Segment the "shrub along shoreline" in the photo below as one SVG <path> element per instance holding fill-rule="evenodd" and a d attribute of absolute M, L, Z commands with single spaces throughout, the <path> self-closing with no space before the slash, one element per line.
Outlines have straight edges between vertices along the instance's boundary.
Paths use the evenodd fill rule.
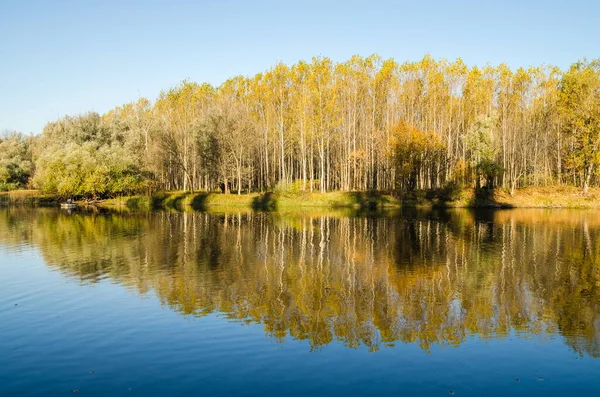
<path fill-rule="evenodd" d="M 94 201 L 76 201 L 80 206 L 91 205 L 104 208 L 124 208 L 134 210 L 169 209 L 184 209 L 205 210 L 211 208 L 242 208 L 261 211 L 300 211 L 312 208 L 333 209 L 379 210 L 408 207 L 467 208 L 600 208 L 600 188 L 594 188 L 584 195 L 581 190 L 570 186 L 548 186 L 550 187 L 523 188 L 516 191 L 514 195 L 503 189 L 466 189 L 453 191 L 443 190 L 420 190 L 399 195 L 379 192 L 278 192 L 238 194 L 175 192 L 166 192 L 156 193 L 150 196 L 126 196 Z M 22 190 L 5 193 L 0 193 L 0 205 L 53 206 L 57 206 L 64 200 L 59 196 L 41 194 L 37 191 Z"/>

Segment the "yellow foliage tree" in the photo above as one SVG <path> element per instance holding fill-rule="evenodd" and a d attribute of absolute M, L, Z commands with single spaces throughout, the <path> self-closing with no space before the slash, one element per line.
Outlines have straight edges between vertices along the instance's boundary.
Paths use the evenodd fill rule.
<path fill-rule="evenodd" d="M 398 188 L 405 190 L 413 190 L 418 187 L 421 188 L 431 187 L 431 182 L 438 178 L 442 170 L 440 169 L 438 159 L 444 155 L 445 148 L 445 144 L 435 133 L 422 131 L 415 127 L 405 122 L 401 122 L 393 128 L 391 136 L 391 154 L 393 158 L 396 169 L 397 180 L 399 184 Z"/>

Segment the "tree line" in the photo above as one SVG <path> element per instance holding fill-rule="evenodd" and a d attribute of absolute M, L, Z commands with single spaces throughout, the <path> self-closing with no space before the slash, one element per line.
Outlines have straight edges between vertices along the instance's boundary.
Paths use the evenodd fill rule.
<path fill-rule="evenodd" d="M 233 77 L 217 87 L 186 81 L 161 93 L 154 103 L 144 98 L 113 109 L 102 115 L 91 113 L 64 117 L 46 125 L 41 135 L 31 138 L 16 134 L 6 136 L 0 142 L 0 189 L 29 186 L 60 195 L 105 196 L 165 190 L 244 192 L 270 190 L 291 185 L 306 191 L 357 190 L 391 191 L 440 188 L 452 183 L 467 186 L 500 186 L 513 192 L 517 187 L 565 184 L 580 186 L 584 191 L 600 182 L 600 60 L 576 62 L 564 71 L 552 66 L 511 69 L 506 64 L 468 67 L 461 59 L 451 62 L 426 56 L 421 61 L 400 63 L 374 55 L 365 58 L 357 56 L 339 64 L 324 56 L 289 66 L 281 63 L 253 77 Z"/>

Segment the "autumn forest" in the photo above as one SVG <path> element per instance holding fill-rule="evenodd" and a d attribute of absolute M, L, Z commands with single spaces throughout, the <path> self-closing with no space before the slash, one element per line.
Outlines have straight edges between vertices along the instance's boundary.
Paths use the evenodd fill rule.
<path fill-rule="evenodd" d="M 565 70 L 550 66 L 511 69 L 508 65 L 469 67 L 461 61 L 437 60 L 428 55 L 418 62 L 399 63 L 373 55 L 366 58 L 357 56 L 339 64 L 320 56 L 289 66 L 281 63 L 253 77 L 234 77 L 217 87 L 186 81 L 161 93 L 155 101 L 142 98 L 101 115 L 93 112 L 70 116 L 48 123 L 39 137 L 6 132 L 0 140 L 0 190 L 32 188 L 63 196 L 102 197 L 160 191 L 217 191 L 241 193 L 291 187 L 309 191 L 404 191 L 441 188 L 450 184 L 466 187 L 501 187 L 511 191 L 524 186 L 575 185 L 584 191 L 600 182 L 600 60 L 577 62 Z"/>

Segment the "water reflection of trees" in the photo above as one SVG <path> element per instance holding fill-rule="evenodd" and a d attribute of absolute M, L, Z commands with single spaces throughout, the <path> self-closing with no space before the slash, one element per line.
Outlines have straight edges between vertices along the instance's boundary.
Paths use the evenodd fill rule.
<path fill-rule="evenodd" d="M 236 319 L 264 324 L 266 333 L 277 338 L 291 337 L 308 340 L 314 349 L 336 339 L 351 347 L 366 345 L 372 350 L 399 342 L 417 343 L 427 350 L 433 343 L 458 345 L 470 335 L 492 338 L 507 336 L 510 332 L 541 335 L 561 334 L 577 352 L 600 357 L 599 270 L 600 218 L 588 212 L 517 210 L 476 214 L 466 211 L 431 213 L 408 213 L 394 217 L 342 217 L 299 215 L 285 217 L 260 213 L 215 214 L 161 212 L 141 215 L 113 214 L 98 215 L 66 214 L 48 210 L 11 209 L 0 212 L 0 244 L 17 247 L 26 242 L 38 247 L 48 265 L 90 283 L 108 277 L 143 293 L 154 290 L 163 303 L 185 315 L 202 315 L 216 311 Z"/>

